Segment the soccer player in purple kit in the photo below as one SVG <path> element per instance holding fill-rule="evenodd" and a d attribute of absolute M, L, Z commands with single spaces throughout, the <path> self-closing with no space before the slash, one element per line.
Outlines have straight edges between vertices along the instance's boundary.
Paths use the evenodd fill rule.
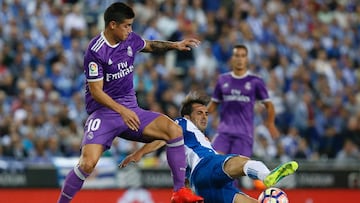
<path fill-rule="evenodd" d="M 103 152 L 109 149 L 115 137 L 141 142 L 150 142 L 154 140 L 166 140 L 166 150 L 168 163 L 171 170 L 174 184 L 174 191 L 170 202 L 177 203 L 191 203 L 200 202 L 204 199 L 192 193 L 190 189 L 186 188 L 184 183 L 186 165 L 184 143 L 181 127 L 165 115 L 141 109 L 137 103 L 136 95 L 133 85 L 134 58 L 137 52 L 162 52 L 175 49 L 183 51 L 187 51 L 199 44 L 197 39 L 186 39 L 177 42 L 145 40 L 131 30 L 135 15 L 133 9 L 124 3 L 118 2 L 109 6 L 104 13 L 105 30 L 91 40 L 84 57 L 84 70 L 86 77 L 86 109 L 89 115 L 84 127 L 84 132 L 79 163 L 68 173 L 62 188 L 58 203 L 68 203 L 82 187 L 85 180 L 93 171 Z"/>
<path fill-rule="evenodd" d="M 248 62 L 248 50 L 246 46 L 242 45 L 234 45 L 233 52 L 230 62 L 232 71 L 220 75 L 218 79 L 210 102 L 208 105 L 208 109 L 209 113 L 215 112 L 220 104 L 220 120 L 217 133 L 213 140 L 213 146 L 219 153 L 228 154 L 238 154 L 251 158 L 253 145 L 254 123 L 254 105 L 257 100 L 262 102 L 266 109 L 267 113 L 267 117 L 265 124 L 273 138 L 277 138 L 279 133 L 275 125 L 275 110 L 273 105 L 269 98 L 268 92 L 265 83 L 261 78 L 250 73 L 247 68 Z"/>

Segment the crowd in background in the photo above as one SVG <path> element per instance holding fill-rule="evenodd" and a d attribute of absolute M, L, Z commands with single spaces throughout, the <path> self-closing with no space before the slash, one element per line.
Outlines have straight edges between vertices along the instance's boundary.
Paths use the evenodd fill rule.
<path fill-rule="evenodd" d="M 260 75 L 266 83 L 276 110 L 276 123 L 282 135 L 279 141 L 273 141 L 262 123 L 263 106 L 257 104 L 254 156 L 265 160 L 278 159 L 285 161 L 291 159 L 304 159 L 308 160 L 333 159 L 337 161 L 360 160 L 360 4 L 352 0 L 133 0 L 128 2 L 136 12 L 133 30 L 147 39 L 158 40 L 180 40 L 189 36 L 199 38 L 202 42 L 199 47 L 188 52 L 172 52 L 157 55 L 141 54 L 136 58 L 135 79 L 134 84 L 137 91 L 139 106 L 164 113 L 172 118 L 178 117 L 180 103 L 190 90 L 202 91 L 211 96 L 218 75 L 230 70 L 228 62 L 235 44 L 245 44 L 249 50 L 249 69 L 252 73 Z M 0 158 L 13 159 L 33 163 L 50 163 L 55 156 L 78 156 L 86 114 L 84 106 L 84 94 L 83 55 L 89 40 L 104 28 L 101 12 L 114 1 L 108 0 L 0 0 Z M 118 139 L 104 156 L 112 156 L 120 159 L 139 145 Z M 218 115 L 211 115 L 207 134 L 210 139 L 215 135 Z M 153 156 L 162 156 L 160 152 Z"/>

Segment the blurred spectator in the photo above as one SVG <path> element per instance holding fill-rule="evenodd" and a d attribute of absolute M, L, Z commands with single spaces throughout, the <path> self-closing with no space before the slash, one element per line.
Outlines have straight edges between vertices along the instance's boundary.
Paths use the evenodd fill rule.
<path fill-rule="evenodd" d="M 312 160 L 317 160 L 316 156 L 313 153 L 309 145 L 308 144 L 307 140 L 303 138 L 300 138 L 299 141 L 298 146 L 295 153 L 293 158 L 295 159 Z"/>
<path fill-rule="evenodd" d="M 228 35 L 224 34 L 219 37 L 219 38 L 212 46 L 212 51 L 215 57 L 219 64 L 219 69 L 221 73 L 225 72 L 229 70 L 229 68 L 227 64 L 232 54 L 232 47 L 233 45 L 228 41 L 227 36 Z"/>
<path fill-rule="evenodd" d="M 0 91 L 0 122 L 4 119 L 5 119 L 6 116 L 9 116 L 11 108 L 11 104 L 10 103 L 9 98 L 5 97 L 7 96 L 5 92 L 1 90 Z"/>
<path fill-rule="evenodd" d="M 353 116 L 349 117 L 348 121 L 346 126 L 341 133 L 340 132 L 342 138 L 352 140 L 360 149 L 360 114 L 357 115 L 359 116 Z"/>
<path fill-rule="evenodd" d="M 84 36 L 86 31 L 86 20 L 82 12 L 83 12 L 82 8 L 82 4 L 77 3 L 75 4 L 68 7 L 66 6 L 65 5 L 64 9 L 70 8 L 70 12 L 65 15 L 64 22 L 64 35 L 66 36 L 70 36 L 70 38 L 80 38 Z"/>
<path fill-rule="evenodd" d="M 47 148 L 47 140 L 44 138 L 38 138 L 34 140 L 34 154 L 30 157 L 29 158 L 27 163 L 29 164 L 44 165 L 51 165 L 52 163 L 52 158 L 49 153 L 48 155 Z"/>
<path fill-rule="evenodd" d="M 296 154 L 299 150 L 299 146 L 302 138 L 301 137 L 296 127 L 290 127 L 285 135 L 286 136 L 281 137 L 281 141 L 285 151 L 290 157 L 295 157 Z"/>
<path fill-rule="evenodd" d="M 172 102 L 176 105 L 174 106 L 179 108 L 181 106 L 181 102 L 184 101 L 184 100 L 186 96 L 185 91 L 186 93 L 185 87 L 182 81 L 180 80 L 177 80 L 173 81 L 171 89 L 172 89 L 173 93 L 173 98 Z M 178 114 L 177 116 L 179 116 Z M 177 110 L 176 111 L 177 113 Z"/>
<path fill-rule="evenodd" d="M 6 94 L 13 95 L 15 92 L 13 85 L 14 85 L 14 78 L 9 69 L 8 66 L 3 63 L 4 61 L 3 53 L 1 54 L 0 55 L 0 89 L 4 91 Z"/>
<path fill-rule="evenodd" d="M 142 36 L 146 39 L 153 40 L 164 40 L 164 38 L 161 33 L 156 26 L 157 20 L 159 20 L 155 17 L 153 17 L 149 19 L 147 23 L 144 23 L 147 25 L 144 31 Z"/>
<path fill-rule="evenodd" d="M 263 125 L 260 125 L 255 128 L 255 132 L 253 150 L 253 156 L 263 160 L 269 161 L 275 158 L 277 154 L 277 149 L 276 144 L 272 138 L 267 128 Z"/>
<path fill-rule="evenodd" d="M 193 70 L 197 81 L 207 82 L 202 80 L 209 78 L 214 78 L 216 71 L 217 73 L 218 66 L 218 62 L 215 57 L 211 49 L 211 43 L 204 41 L 197 52 L 195 59 L 195 64 Z"/>
<path fill-rule="evenodd" d="M 156 13 L 158 9 L 156 2 L 152 0 L 145 0 L 136 2 L 135 0 L 134 5 L 134 12 L 136 13 L 137 23 L 140 24 L 139 26 L 142 31 L 144 27 L 153 27 L 156 23 L 155 19 Z M 145 36 L 146 39 L 153 40 L 152 38 L 146 38 Z"/>
<path fill-rule="evenodd" d="M 350 139 L 346 139 L 344 143 L 343 147 L 336 156 L 335 161 L 336 164 L 340 164 L 343 165 L 347 163 L 352 163 L 350 162 L 356 161 L 360 159 L 360 151 L 358 146 Z"/>

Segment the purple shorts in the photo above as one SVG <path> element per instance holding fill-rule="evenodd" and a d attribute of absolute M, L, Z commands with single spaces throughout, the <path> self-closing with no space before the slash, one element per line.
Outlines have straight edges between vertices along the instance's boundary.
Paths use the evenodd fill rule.
<path fill-rule="evenodd" d="M 128 128 L 128 127 L 124 122 L 121 116 L 116 112 L 107 108 L 102 108 L 98 110 L 93 112 L 87 119 L 84 129 L 84 135 L 82 141 L 82 146 L 89 144 L 99 144 L 103 145 L 105 150 L 108 150 L 111 146 L 113 141 L 116 137 L 120 137 L 124 139 L 141 142 L 148 143 L 154 140 L 143 136 L 142 133 L 145 127 L 159 116 L 161 113 L 144 110 L 139 107 L 130 109 L 136 113 L 140 120 L 140 126 L 139 131 L 134 131 Z"/>
<path fill-rule="evenodd" d="M 212 144 L 215 150 L 221 152 L 225 154 L 235 154 L 244 156 L 251 157 L 252 153 L 253 141 L 251 140 L 246 139 L 242 139 L 242 137 L 237 136 L 233 136 L 229 134 L 225 134 L 221 133 L 215 136 L 213 142 L 212 140 Z"/>

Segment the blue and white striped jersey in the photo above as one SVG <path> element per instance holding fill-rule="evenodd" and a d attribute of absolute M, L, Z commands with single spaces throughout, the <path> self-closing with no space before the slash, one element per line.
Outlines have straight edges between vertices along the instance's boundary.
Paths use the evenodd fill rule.
<path fill-rule="evenodd" d="M 204 134 L 189 120 L 185 118 L 179 118 L 174 121 L 176 122 L 182 127 L 185 146 L 185 151 L 187 164 L 191 171 L 192 173 L 195 168 L 202 158 L 213 155 L 218 153 L 213 149 L 213 148 L 210 141 L 206 138 Z"/>

